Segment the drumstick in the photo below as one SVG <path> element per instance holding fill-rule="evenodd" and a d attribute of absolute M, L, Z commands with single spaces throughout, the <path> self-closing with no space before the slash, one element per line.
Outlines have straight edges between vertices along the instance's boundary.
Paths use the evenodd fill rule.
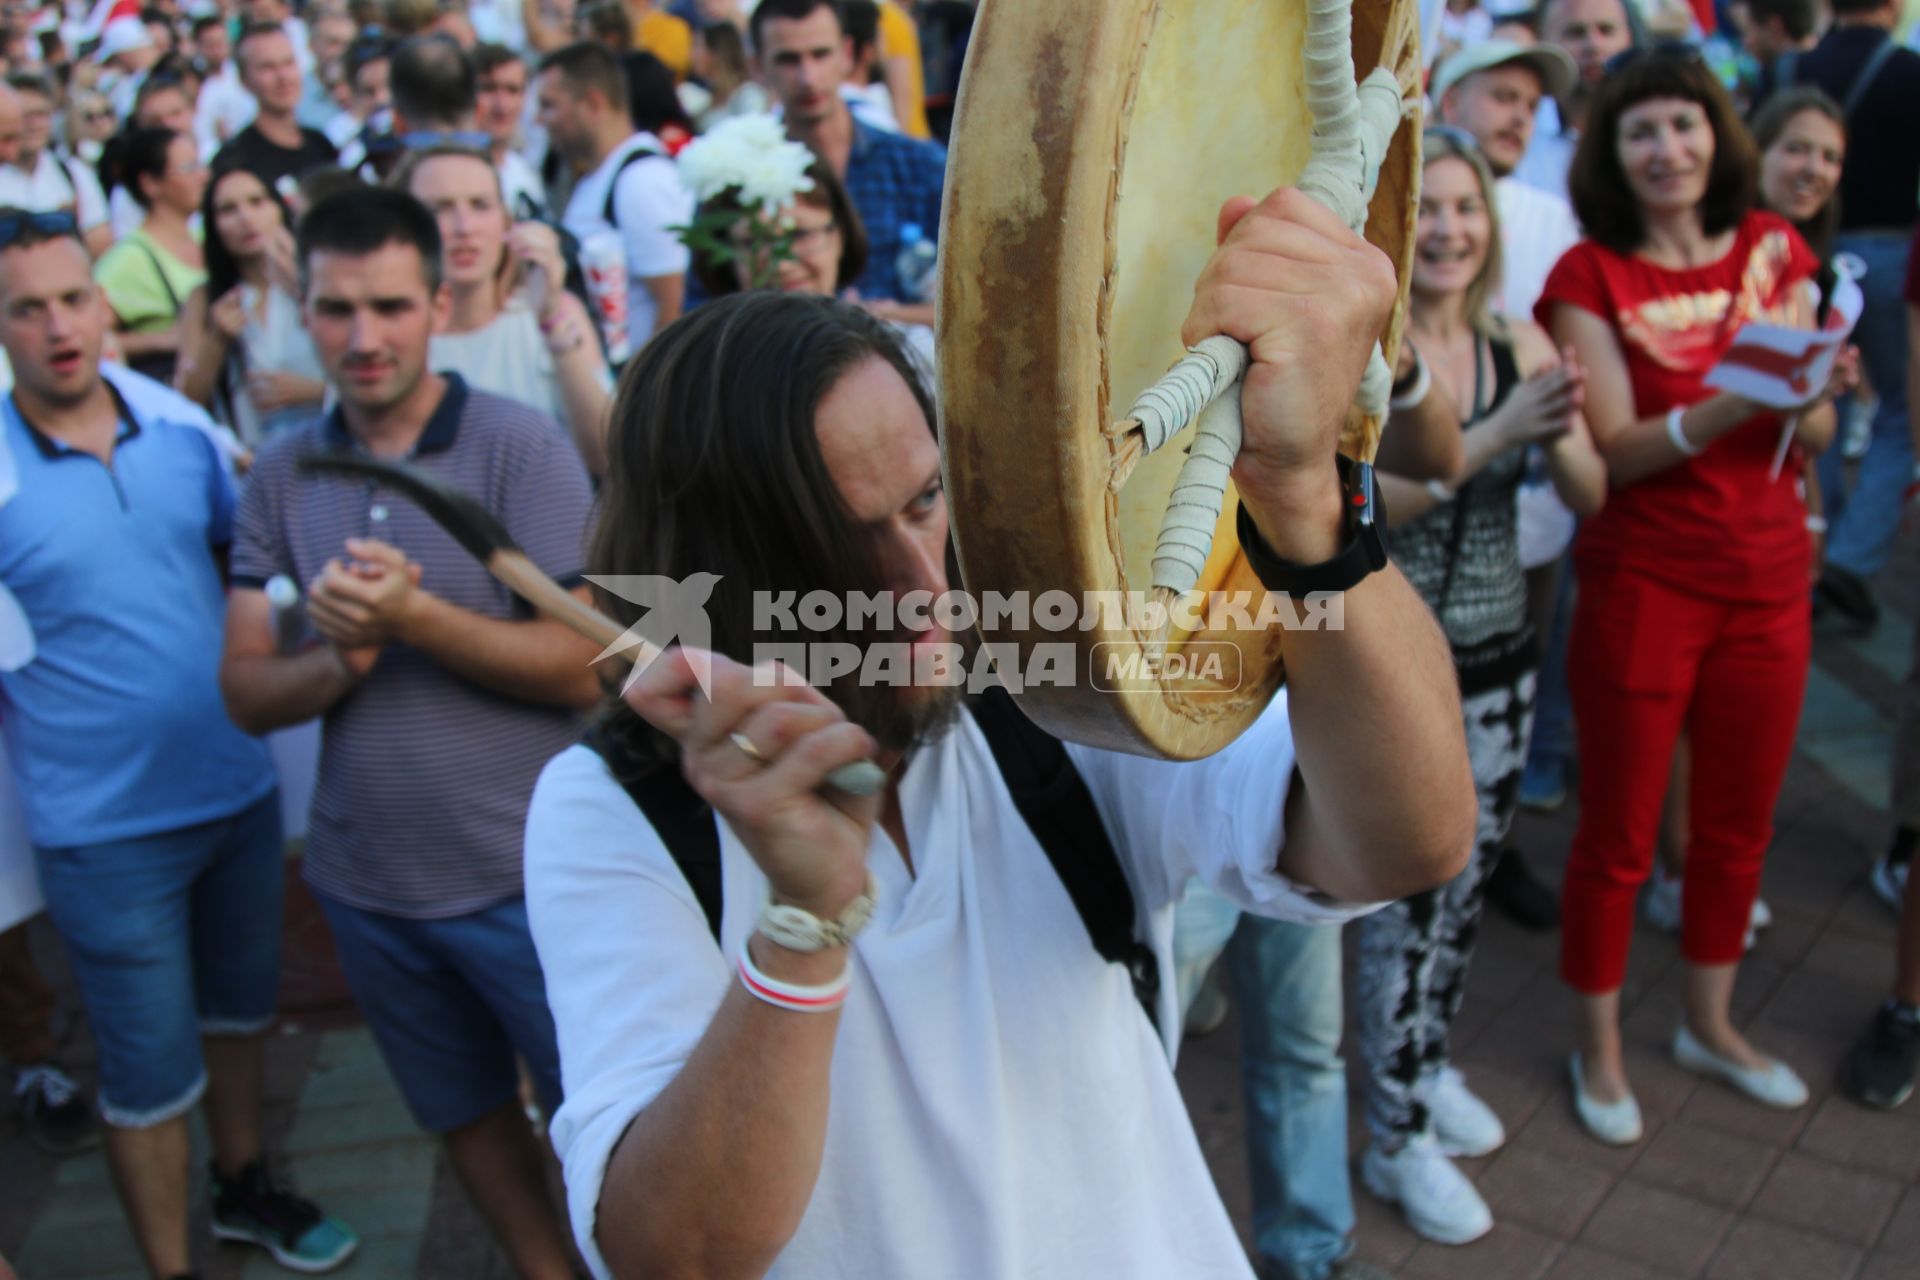
<path fill-rule="evenodd" d="M 304 455 L 297 464 L 303 472 L 363 476 L 404 493 L 506 586 L 544 614 L 607 650 L 628 641 L 632 647 L 616 655 L 633 667 L 649 663 L 663 651 L 657 646 L 629 632 L 613 619 L 583 602 L 535 565 L 496 518 L 472 496 L 445 482 L 440 476 L 409 463 L 340 452 Z M 829 775 L 828 784 L 851 795 L 873 795 L 883 786 L 886 773 L 871 761 L 857 761 L 837 768 Z"/>

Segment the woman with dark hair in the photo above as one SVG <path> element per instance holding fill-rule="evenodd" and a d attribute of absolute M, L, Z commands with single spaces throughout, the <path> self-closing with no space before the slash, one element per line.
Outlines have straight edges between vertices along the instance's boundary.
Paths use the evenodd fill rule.
<path fill-rule="evenodd" d="M 676 155 L 692 140 L 695 130 L 694 122 L 680 101 L 674 75 L 663 61 L 651 53 L 636 51 L 625 55 L 622 60 L 628 84 L 630 108 L 635 129 L 655 134 L 669 155 Z"/>
<path fill-rule="evenodd" d="M 1763 206 L 1789 220 L 1824 265 L 1831 258 L 1839 217 L 1837 190 L 1847 148 L 1846 118 L 1839 105 L 1820 89 L 1808 86 L 1781 90 L 1771 95 L 1753 118 L 1751 128 L 1761 156 L 1759 197 Z"/>
<path fill-rule="evenodd" d="M 434 213 L 441 232 L 443 277 L 451 294 L 451 308 L 429 349 L 433 369 L 457 368 L 472 387 L 526 403 L 567 427 L 591 473 L 603 476 L 612 379 L 594 326 L 582 303 L 565 289 L 566 269 L 556 234 L 542 222 L 515 223 L 504 202 L 498 171 L 484 153 L 444 144 L 410 153 L 393 176 L 392 185 L 416 197 Z"/>
<path fill-rule="evenodd" d="M 111 247 L 95 265 L 95 276 L 112 309 L 119 343 L 132 369 L 171 383 L 181 336 L 179 320 L 186 298 L 207 279 L 201 245 L 189 222 L 198 209 L 208 177 L 192 135 L 164 128 L 134 130 L 119 149 L 117 177 L 145 213 L 140 226 Z"/>
<path fill-rule="evenodd" d="M 1830 301 L 1836 278 L 1832 261 L 1833 239 L 1838 223 L 1837 191 L 1847 140 L 1843 111 L 1824 92 L 1809 86 L 1774 92 L 1750 124 L 1760 153 L 1759 204 L 1791 222 L 1821 263 L 1814 282 L 1821 302 Z M 1690 747 L 1684 735 L 1677 744 L 1659 846 L 1659 862 L 1648 884 L 1643 910 L 1649 921 L 1671 933 L 1679 930 L 1688 817 L 1686 795 Z M 1826 526 L 1815 458 L 1808 456 L 1802 468 L 1813 576 L 1817 579 L 1823 558 Z M 1755 899 L 1747 944 L 1774 918 L 1764 900 Z"/>
<path fill-rule="evenodd" d="M 868 257 L 868 242 L 864 226 L 842 181 L 826 163 L 815 161 L 805 170 L 813 185 L 777 214 L 775 222 L 792 230 L 791 254 L 774 265 L 774 286 L 783 291 L 835 297 L 845 296 L 864 272 Z M 744 251 L 724 263 L 707 254 L 696 253 L 693 269 L 703 288 L 714 297 L 748 289 L 756 267 Z M 933 332 L 929 326 L 894 324 L 908 350 L 926 374 L 934 368 Z M 723 207 L 737 211 L 743 222 L 750 214 L 724 195 L 700 208 L 697 217 Z"/>
<path fill-rule="evenodd" d="M 1784 429 L 1806 450 L 1823 448 L 1834 430 L 1828 388 L 1787 416 L 1704 381 L 1750 321 L 1812 326 L 1814 256 L 1785 218 L 1753 208 L 1759 159 L 1725 92 L 1691 48 L 1666 46 L 1616 57 L 1595 97 L 1569 179 L 1575 210 L 1589 235 L 1554 267 L 1536 311 L 1559 345 L 1572 347 L 1586 374 L 1585 414 L 1614 486 L 1606 507 L 1583 527 L 1573 550 L 1582 586 L 1570 636 L 1568 669 L 1582 764 L 1582 807 L 1565 877 L 1561 975 L 1579 996 L 1578 1047 L 1570 1062 L 1577 1111 L 1587 1130 L 1604 1143 L 1634 1143 L 1644 1130 L 1625 1072 L 1619 1009 L 1637 892 L 1649 873 L 1674 746 L 1684 726 L 1693 744 L 1688 862 L 1682 916 L 1686 1011 L 1671 1048 L 1682 1068 L 1720 1079 L 1771 1107 L 1804 1106 L 1808 1090 L 1790 1067 L 1757 1051 L 1731 1023 L 1730 1001 L 1782 781 L 1792 750 L 1810 653 L 1809 547 L 1798 457 L 1775 464 Z"/>
<path fill-rule="evenodd" d="M 247 169 L 228 169 L 209 180 L 201 211 L 208 279 L 188 298 L 176 386 L 186 395 L 214 410 L 250 448 L 256 448 L 280 429 L 310 416 L 323 402 L 325 387 L 322 368 L 301 320 L 291 214 L 278 191 Z"/>

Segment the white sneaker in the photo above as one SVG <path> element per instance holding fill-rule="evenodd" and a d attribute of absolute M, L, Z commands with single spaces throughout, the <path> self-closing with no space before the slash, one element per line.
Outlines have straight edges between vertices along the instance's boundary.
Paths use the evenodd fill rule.
<path fill-rule="evenodd" d="M 1746 1068 L 1710 1050 L 1683 1025 L 1676 1032 L 1672 1047 L 1673 1056 L 1678 1065 L 1692 1072 L 1722 1080 L 1754 1100 L 1778 1109 L 1791 1110 L 1805 1105 L 1809 1099 L 1808 1087 L 1789 1066 L 1771 1058 L 1764 1068 Z"/>
<path fill-rule="evenodd" d="M 1596 1139 L 1604 1144 L 1618 1146 L 1630 1145 L 1639 1141 L 1644 1133 L 1643 1120 L 1637 1101 L 1630 1093 L 1622 1099 L 1611 1103 L 1603 1103 L 1591 1097 L 1586 1090 L 1580 1055 L 1576 1052 L 1570 1057 L 1570 1070 L 1576 1113 L 1584 1128 Z"/>
<path fill-rule="evenodd" d="M 1488 1233 L 1494 1224 L 1490 1210 L 1469 1179 L 1442 1153 L 1431 1137 L 1413 1139 L 1392 1154 L 1375 1145 L 1369 1148 L 1362 1160 L 1362 1179 L 1370 1191 L 1383 1200 L 1400 1206 L 1410 1227 L 1423 1238 L 1447 1245 L 1464 1245 Z"/>
<path fill-rule="evenodd" d="M 1675 933 L 1680 929 L 1682 916 L 1682 880 L 1678 877 L 1669 877 L 1663 868 L 1656 867 L 1646 883 L 1642 901 L 1642 913 L 1647 922 L 1667 933 Z"/>
<path fill-rule="evenodd" d="M 1503 1125 L 1491 1108 L 1468 1089 L 1460 1072 L 1450 1065 L 1443 1069 L 1423 1098 L 1431 1117 L 1436 1144 L 1443 1154 L 1452 1158 L 1473 1158 L 1490 1154 L 1504 1144 L 1506 1135 Z"/>
<path fill-rule="evenodd" d="M 1905 892 L 1909 868 L 1907 863 L 1894 863 L 1884 856 L 1875 862 L 1870 877 L 1870 885 L 1874 893 L 1897 912 L 1903 910 Z"/>

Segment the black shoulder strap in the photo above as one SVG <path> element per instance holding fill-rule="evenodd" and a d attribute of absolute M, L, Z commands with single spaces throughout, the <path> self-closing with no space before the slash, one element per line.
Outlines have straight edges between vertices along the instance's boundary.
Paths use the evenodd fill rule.
<path fill-rule="evenodd" d="M 1797 83 L 1800 55 L 1799 51 L 1790 49 L 1781 53 L 1775 60 L 1773 67 L 1773 89 L 1778 90 L 1789 89 Z"/>
<path fill-rule="evenodd" d="M 1067 890 L 1100 957 L 1126 969 L 1136 996 L 1156 1027 L 1160 977 L 1156 954 L 1136 937 L 1133 894 L 1090 793 L 1062 743 L 1031 722 L 1000 687 L 969 704 L 1017 807 Z M 714 937 L 719 939 L 724 908 L 718 827 L 712 811 L 674 767 L 639 767 L 622 745 L 599 726 L 585 738 L 656 830 L 700 903 Z"/>
<path fill-rule="evenodd" d="M 611 772 L 657 832 L 691 888 L 704 913 L 714 939 L 719 940 L 724 907 L 721 875 L 719 831 L 714 813 L 674 766 L 642 766 L 604 726 L 596 726 L 585 736 L 584 743 L 602 757 Z"/>
<path fill-rule="evenodd" d="M 602 212 L 602 220 L 618 231 L 619 225 L 615 205 L 615 199 L 621 177 L 634 164 L 649 158 L 667 158 L 665 152 L 651 142 L 642 142 L 622 159 L 610 179 Z"/>
<path fill-rule="evenodd" d="M 1856 112 L 1887 63 L 1900 48 L 1900 43 L 1889 32 L 1865 64 L 1852 85 L 1842 105 L 1842 112 L 1850 130 Z"/>
<path fill-rule="evenodd" d="M 994 686 L 969 705 L 994 756 L 1016 806 L 1049 859 L 1084 922 L 1098 955 L 1126 969 L 1138 1000 L 1156 1026 L 1160 977 L 1155 953 L 1137 938 L 1133 894 L 1093 799 L 1063 743 L 1029 720 L 1002 686 Z"/>

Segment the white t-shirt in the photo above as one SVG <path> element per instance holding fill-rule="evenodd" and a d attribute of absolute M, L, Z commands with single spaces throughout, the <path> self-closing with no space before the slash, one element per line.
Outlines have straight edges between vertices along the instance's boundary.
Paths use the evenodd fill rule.
<path fill-rule="evenodd" d="M 615 219 L 623 244 L 630 283 L 628 325 L 633 350 L 637 352 L 652 335 L 658 311 L 643 279 L 684 274 L 691 264 L 690 252 L 669 227 L 690 224 L 696 204 L 692 194 L 681 182 L 677 168 L 653 134 L 641 132 L 615 147 L 597 168 L 576 183 L 561 222 L 580 241 L 608 226 L 604 215 L 609 185 L 626 157 L 635 150 L 648 147 L 659 155 L 636 161 L 620 172 L 614 200 Z"/>
<path fill-rule="evenodd" d="M 1564 253 L 1581 239 L 1580 229 L 1567 200 L 1530 186 L 1513 174 L 1496 181 L 1496 195 L 1502 235 L 1504 277 L 1498 307 L 1504 316 L 1529 321 L 1550 271 Z"/>
<path fill-rule="evenodd" d="M 219 72 L 204 81 L 196 107 L 195 131 L 203 150 L 217 149 L 253 121 L 258 111 L 257 100 L 242 86 L 235 64 L 230 60 L 223 64 Z"/>
<path fill-rule="evenodd" d="M 77 161 L 64 161 L 49 150 L 42 150 L 31 175 L 13 166 L 0 166 L 0 203 L 32 212 L 46 212 L 71 208 L 82 231 L 90 230 L 108 220 L 108 205 L 98 181 L 89 167 Z"/>
<path fill-rule="evenodd" d="M 547 193 L 539 171 L 520 151 L 509 149 L 497 167 L 504 200 L 511 216 L 517 219 L 522 216 L 522 205 L 519 197 L 523 194 L 530 198 L 538 208 L 545 210 L 547 202 Z"/>
<path fill-rule="evenodd" d="M 1528 150 L 1512 176 L 1528 185 L 1563 199 L 1568 198 L 1568 177 L 1579 135 L 1577 129 L 1564 125 L 1557 101 L 1544 97 L 1537 108 L 1535 126 Z"/>
<path fill-rule="evenodd" d="M 983 736 L 969 715 L 910 760 L 899 786 L 915 874 L 877 828 L 869 854 L 879 905 L 851 951 L 852 987 L 837 1031 L 823 1166 L 804 1219 L 768 1275 L 773 1280 L 980 1280 L 984 1277 L 1099 1277 L 1103 1280 L 1247 1280 L 1252 1270 L 1215 1188 L 1170 1067 L 1179 1031 L 1171 949 L 1173 902 L 1195 874 L 1245 908 L 1289 919 L 1338 925 L 1368 908 L 1321 904 L 1274 871 L 1294 754 L 1284 692 L 1240 740 L 1204 762 L 1177 763 L 1069 746 L 1111 836 L 1163 972 L 1156 1037 L 1123 970 L 1098 956 L 1063 885 L 1015 807 Z M 550 1128 L 565 1171 L 575 1235 L 597 1277 L 609 1274 L 593 1238 L 606 1163 L 630 1123 L 681 1070 L 733 981 L 733 964 L 765 901 L 766 881 L 729 828 L 721 824 L 722 951 L 686 881 L 646 820 L 591 749 L 576 746 L 552 760 L 536 786 L 527 824 L 526 898 L 558 1034 L 567 1099 Z"/>

